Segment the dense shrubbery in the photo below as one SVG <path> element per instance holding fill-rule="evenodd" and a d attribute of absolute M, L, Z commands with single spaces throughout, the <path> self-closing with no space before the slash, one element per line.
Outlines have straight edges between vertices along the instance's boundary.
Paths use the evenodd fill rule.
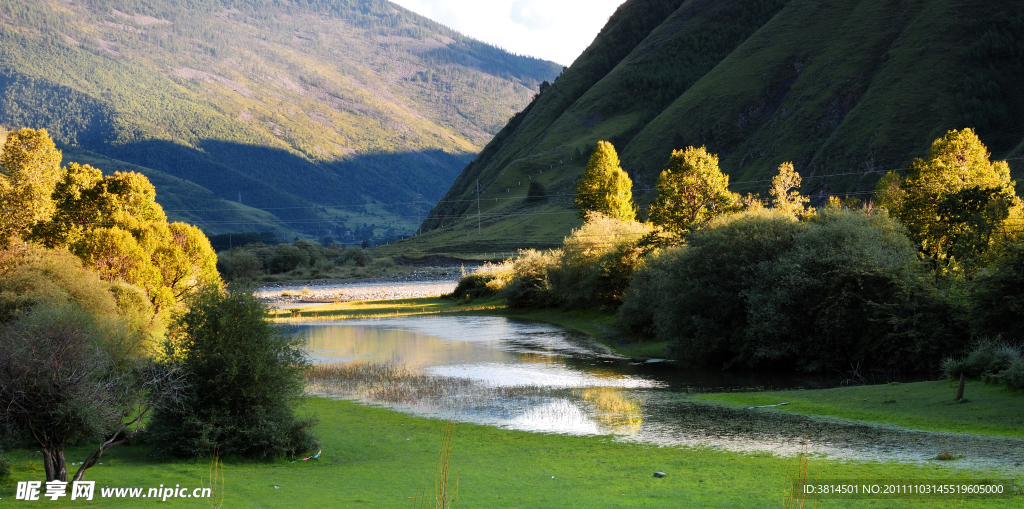
<path fill-rule="evenodd" d="M 1024 342 L 1024 243 L 1010 243 L 1005 246 L 1001 258 L 991 267 L 984 271 L 973 281 L 972 306 L 971 312 L 973 329 L 983 335 L 999 335 L 1017 342 Z"/>
<path fill-rule="evenodd" d="M 309 433 L 313 420 L 295 418 L 294 408 L 304 389 L 303 371 L 307 361 L 300 347 L 301 338 L 291 336 L 265 319 L 267 308 L 246 288 L 225 293 L 212 286 L 191 301 L 189 310 L 176 319 L 165 352 L 172 364 L 180 368 L 188 379 L 188 387 L 182 402 L 167 401 L 158 406 L 150 427 L 151 440 L 159 451 L 176 456 L 207 457 L 214 453 L 262 458 L 292 454 L 309 449 L 315 443 Z"/>
<path fill-rule="evenodd" d="M 724 217 L 692 236 L 687 246 L 660 253 L 638 272 L 619 314 L 621 322 L 634 330 L 673 340 L 678 357 L 703 365 L 784 366 L 810 371 L 849 369 L 860 362 L 871 368 L 907 371 L 929 370 L 962 339 L 966 332 L 955 319 L 959 311 L 924 279 L 915 251 L 898 224 L 884 214 L 827 207 L 803 223 L 774 210 L 753 211 Z"/>
<path fill-rule="evenodd" d="M 640 262 L 642 253 L 637 243 L 652 231 L 652 226 L 634 221 L 623 221 L 600 213 L 590 212 L 584 225 L 565 239 L 562 249 L 546 251 L 523 250 L 517 258 L 498 265 L 489 264 L 462 279 L 451 296 L 458 298 L 475 298 L 495 295 L 506 300 L 512 308 L 530 308 L 561 307 L 569 309 L 599 308 L 612 309 L 618 306 L 629 284 L 630 275 Z"/>
<path fill-rule="evenodd" d="M 337 267 L 365 267 L 374 263 L 374 258 L 369 252 L 359 247 L 346 247 L 334 244 L 324 246 L 316 242 L 299 240 L 292 244 L 279 244 L 275 246 L 269 246 L 262 244 L 252 244 L 218 253 L 217 268 L 225 279 L 251 278 L 263 274 L 285 274 L 301 268 L 321 273 Z"/>
<path fill-rule="evenodd" d="M 992 383 L 1001 383 L 1011 388 L 1024 390 L 1024 357 L 1020 347 L 999 340 L 983 339 L 977 342 L 972 350 L 965 356 L 959 359 L 951 357 L 946 359 L 943 363 L 943 370 L 946 376 L 951 379 L 959 378 L 962 374 L 968 377 L 980 378 Z"/>
<path fill-rule="evenodd" d="M 812 372 L 937 372 L 946 357 L 963 351 L 972 337 L 1001 334 L 1016 346 L 1024 334 L 1024 248 L 1016 225 L 1024 213 L 1005 162 L 990 162 L 987 150 L 971 129 L 949 132 L 934 143 L 927 159 L 916 160 L 908 177 L 890 173 L 879 184 L 875 195 L 882 207 L 830 198 L 828 206 L 811 209 L 799 191 L 801 179 L 791 163 L 783 163 L 772 183 L 770 205 L 755 194 L 742 198 L 731 192 L 713 154 L 693 147 L 673 153 L 673 161 L 659 179 L 658 195 L 649 208 L 650 223 L 638 223 L 589 213 L 583 226 L 566 238 L 561 249 L 545 252 L 523 251 L 518 259 L 482 269 L 465 279 L 457 290 L 459 297 L 493 295 L 506 299 L 511 307 L 558 307 L 574 309 L 618 309 L 617 322 L 625 331 L 669 341 L 676 356 L 695 364 L 719 367 L 770 367 Z M 1016 388 L 1024 375 L 1024 365 L 1010 363 L 998 368 L 966 369 L 967 375 L 994 377 Z M 581 208 L 599 209 L 588 201 L 578 199 Z M 609 144 L 594 154 L 614 154 Z M 583 191 L 604 186 L 599 180 Z"/>

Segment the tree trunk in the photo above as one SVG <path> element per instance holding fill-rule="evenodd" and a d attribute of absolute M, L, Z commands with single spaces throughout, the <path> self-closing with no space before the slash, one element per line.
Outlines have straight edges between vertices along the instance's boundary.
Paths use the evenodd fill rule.
<path fill-rule="evenodd" d="M 965 386 L 965 376 L 962 372 L 959 382 L 958 389 L 956 395 L 955 401 L 959 402 L 963 399 Z"/>
<path fill-rule="evenodd" d="M 63 449 L 54 450 L 44 449 L 42 451 L 43 456 L 44 468 L 47 482 L 52 481 L 58 481 L 67 482 L 67 473 L 64 453 Z"/>

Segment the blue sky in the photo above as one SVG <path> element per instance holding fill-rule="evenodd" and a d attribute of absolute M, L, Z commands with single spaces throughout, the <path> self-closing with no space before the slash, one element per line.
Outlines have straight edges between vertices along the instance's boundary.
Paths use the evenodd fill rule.
<path fill-rule="evenodd" d="M 592 41 L 623 0 L 390 0 L 400 5 L 469 36 L 498 46 L 514 53 L 542 58 L 568 66 Z"/>

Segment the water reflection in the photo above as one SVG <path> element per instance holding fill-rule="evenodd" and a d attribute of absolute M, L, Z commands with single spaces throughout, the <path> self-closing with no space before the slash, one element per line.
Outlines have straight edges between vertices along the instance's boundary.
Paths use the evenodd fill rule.
<path fill-rule="evenodd" d="M 944 450 L 965 457 L 956 467 L 1019 467 L 1024 455 L 1024 441 L 900 430 L 836 420 L 806 418 L 782 412 L 732 409 L 696 403 L 685 396 L 686 388 L 723 386 L 715 384 L 795 386 L 807 381 L 682 370 L 673 363 L 643 363 L 619 356 L 585 336 L 548 324 L 482 316 L 420 317 L 360 321 L 320 322 L 295 326 L 304 335 L 310 356 L 318 365 L 310 381 L 309 392 L 387 405 L 413 413 L 538 432 L 581 434 L 611 434 L 621 439 L 660 444 L 717 447 L 739 451 L 764 451 L 785 455 L 796 454 L 806 445 L 811 452 L 844 459 L 928 462 Z"/>

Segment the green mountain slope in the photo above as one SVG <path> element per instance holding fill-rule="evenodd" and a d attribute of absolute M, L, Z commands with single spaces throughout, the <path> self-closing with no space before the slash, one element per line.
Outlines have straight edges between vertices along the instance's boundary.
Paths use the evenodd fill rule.
<path fill-rule="evenodd" d="M 472 157 L 534 95 L 540 81 L 553 79 L 562 68 L 550 62 L 513 55 L 464 36 L 383 0 L 95 0 L 86 3 L 55 0 L 0 0 L 0 124 L 8 128 L 46 127 L 63 147 L 87 151 L 106 160 L 103 170 L 112 171 L 117 161 L 142 168 L 152 176 L 171 216 L 195 222 L 210 233 L 259 229 L 291 234 L 337 233 L 366 223 L 396 233 L 412 231 Z"/>
<path fill-rule="evenodd" d="M 589 154 L 599 140 L 612 140 L 633 180 L 636 199 L 646 206 L 655 182 L 673 149 L 704 145 L 721 156 L 721 168 L 732 176 L 733 191 L 764 193 L 779 163 L 792 160 L 805 179 L 803 192 L 823 201 L 829 194 L 868 197 L 877 179 L 888 170 L 899 170 L 925 152 L 932 141 L 951 128 L 976 127 L 996 158 L 1008 158 L 1017 172 L 1024 147 L 1024 5 L 1020 0 L 843 0 L 687 0 L 679 2 L 631 0 L 622 5 L 593 44 L 550 88 L 511 120 L 466 169 L 422 225 L 428 233 L 399 245 L 429 252 L 475 252 L 555 245 L 579 222 L 570 196 Z M 526 198 L 531 181 L 543 184 L 548 199 Z M 477 181 L 481 190 L 477 215 Z"/>

